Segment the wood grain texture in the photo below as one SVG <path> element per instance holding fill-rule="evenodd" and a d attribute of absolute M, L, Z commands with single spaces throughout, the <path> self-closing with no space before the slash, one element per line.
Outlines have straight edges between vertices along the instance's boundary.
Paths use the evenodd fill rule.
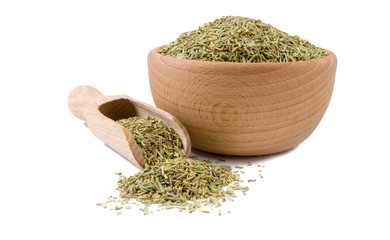
<path fill-rule="evenodd" d="M 148 54 L 148 66 L 150 86 L 156 106 L 174 115 L 182 122 L 189 132 L 193 147 L 210 152 L 229 155 L 257 155 L 270 154 L 284 151 L 294 148 L 306 139 L 316 128 L 324 114 L 331 98 L 335 78 L 337 59 L 333 53 L 323 58 L 307 61 L 284 63 L 233 63 L 200 61 L 180 59 L 161 55 L 155 48 Z"/>
<path fill-rule="evenodd" d="M 87 122 L 88 127 L 94 135 L 100 139 L 108 146 L 139 167 L 144 168 L 145 164 L 145 160 L 140 151 L 133 136 L 130 131 L 116 122 L 117 120 L 134 116 L 145 117 L 150 116 L 162 120 L 165 124 L 169 126 L 178 134 L 182 141 L 186 156 L 189 157 L 191 150 L 191 141 L 187 131 L 183 125 L 172 115 L 164 111 L 125 95 L 105 96 L 93 87 L 84 85 L 76 87 L 70 94 L 68 98 L 68 105 L 71 112 L 77 117 Z"/>

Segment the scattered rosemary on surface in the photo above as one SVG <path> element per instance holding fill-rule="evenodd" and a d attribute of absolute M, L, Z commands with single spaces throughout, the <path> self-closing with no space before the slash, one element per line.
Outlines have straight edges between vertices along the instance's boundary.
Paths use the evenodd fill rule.
<path fill-rule="evenodd" d="M 130 117 L 132 118 L 118 120 L 117 122 L 131 131 L 143 155 L 147 161 L 144 170 L 126 178 L 122 173 L 116 173 L 119 177 L 118 186 L 119 197 L 110 196 L 105 203 L 97 203 L 97 205 L 107 209 L 108 205 L 116 204 L 108 210 L 114 210 L 117 215 L 121 215 L 123 210 L 132 209 L 129 205 L 131 203 L 137 206 L 144 205 L 140 210 L 146 215 L 153 213 L 149 209 L 149 205 L 157 205 L 157 211 L 173 209 L 177 209 L 181 211 L 210 213 L 213 209 L 221 206 L 221 202 L 232 201 L 236 196 L 235 191 L 241 191 L 245 196 L 250 187 L 240 185 L 242 182 L 238 171 L 233 172 L 231 166 L 224 166 L 213 164 L 211 160 L 197 160 L 194 155 L 189 158 L 185 158 L 185 153 L 180 139 L 177 133 L 161 121 L 151 117 L 144 118 L 138 117 Z M 215 163 L 225 162 L 227 160 L 219 159 Z M 242 172 L 243 166 L 234 166 Z M 218 215 L 222 215 L 222 210 L 218 208 Z M 252 182 L 256 180 L 248 180 L 248 182 Z"/>
<path fill-rule="evenodd" d="M 257 20 L 238 16 L 224 16 L 212 22 L 207 23 L 195 30 L 183 33 L 174 41 L 169 44 L 162 47 L 159 51 L 160 54 L 184 59 L 195 60 L 219 62 L 265 63 L 266 62 L 291 62 L 315 59 L 326 56 L 330 53 L 324 49 L 315 46 L 297 36 L 292 36 L 270 25 Z"/>
<path fill-rule="evenodd" d="M 192 212 L 196 210 L 202 210 L 201 205 L 207 205 L 211 206 L 214 205 L 219 206 L 220 199 L 230 199 L 236 196 L 233 190 L 241 190 L 245 191 L 248 189 L 240 187 L 238 183 L 241 180 L 238 174 L 232 172 L 230 166 L 217 166 L 208 162 L 196 160 L 188 158 L 178 158 L 162 160 L 153 165 L 146 166 L 144 170 L 132 176 L 126 178 L 122 174 L 118 174 L 120 178 L 118 184 L 118 188 L 120 198 L 126 200 L 134 199 L 146 205 L 157 204 L 161 207 L 171 207 L 178 208 Z M 236 183 L 233 187 L 228 185 L 232 183 Z"/>

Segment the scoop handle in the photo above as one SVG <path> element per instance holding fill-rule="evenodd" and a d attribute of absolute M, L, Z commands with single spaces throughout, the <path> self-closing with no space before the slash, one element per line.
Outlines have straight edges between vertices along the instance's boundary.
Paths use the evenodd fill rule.
<path fill-rule="evenodd" d="M 69 109 L 74 116 L 85 121 L 86 119 L 86 113 L 87 109 L 91 107 L 95 108 L 98 107 L 96 100 L 102 97 L 104 97 L 104 95 L 95 88 L 91 86 L 86 85 L 82 85 L 73 89 L 69 95 L 68 100 L 68 105 Z"/>

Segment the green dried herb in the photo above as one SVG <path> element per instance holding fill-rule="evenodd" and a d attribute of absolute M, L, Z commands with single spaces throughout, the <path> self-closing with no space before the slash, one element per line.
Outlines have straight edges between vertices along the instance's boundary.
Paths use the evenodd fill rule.
<path fill-rule="evenodd" d="M 179 136 L 170 128 L 159 120 L 149 117 L 145 118 L 135 117 L 119 120 L 117 122 L 131 131 L 142 153 L 147 161 L 143 170 L 130 177 L 126 177 L 120 173 L 116 173 L 119 177 L 117 190 L 119 191 L 119 198 L 110 196 L 106 202 L 112 204 L 121 203 L 110 210 L 116 210 L 118 215 L 123 213 L 118 211 L 124 209 L 131 209 L 130 205 L 126 207 L 122 205 L 131 203 L 140 206 L 139 202 L 145 206 L 140 210 L 146 215 L 150 214 L 149 206 L 153 204 L 158 204 L 159 208 L 157 211 L 176 208 L 180 211 L 186 210 L 190 213 L 197 211 L 207 213 L 211 212 L 202 207 L 209 206 L 211 211 L 215 207 L 220 207 L 222 202 L 229 200 L 233 201 L 236 196 L 234 191 L 240 191 L 245 195 L 249 188 L 240 186 L 241 179 L 238 171 L 232 172 L 232 167 L 228 166 L 217 166 L 212 164 L 210 160 L 197 160 L 195 155 L 185 159 L 185 153 Z M 108 207 L 100 203 L 96 205 L 106 208 Z M 236 168 L 242 169 L 244 167 L 236 166 Z M 218 162 L 225 161 L 219 158 Z M 220 208 L 217 213 L 221 214 Z"/>
<path fill-rule="evenodd" d="M 125 119 L 121 119 L 117 121 L 121 125 L 130 130 L 133 135 L 140 150 L 146 161 L 146 164 L 153 164 L 160 159 L 171 159 L 185 156 L 185 152 L 181 141 L 178 134 L 171 128 L 165 124 L 160 120 L 158 120 L 152 117 L 148 117 L 144 118 L 135 116 Z"/>
<path fill-rule="evenodd" d="M 247 63 L 282 62 L 292 62 L 320 58 L 328 55 L 330 53 L 324 49 L 315 46 L 297 36 L 292 36 L 259 20 L 236 16 L 226 16 L 205 24 L 196 30 L 191 31 L 181 34 L 177 40 L 161 48 L 158 52 L 163 55 L 192 60 L 197 60 L 219 62 L 240 62 Z"/>
<path fill-rule="evenodd" d="M 190 212 L 197 210 L 205 212 L 200 206 L 213 205 L 221 206 L 219 202 L 222 199 L 235 197 L 234 190 L 240 190 L 244 193 L 249 189 L 246 187 L 240 187 L 238 181 L 241 181 L 239 175 L 232 173 L 230 166 L 217 166 L 208 162 L 196 160 L 189 158 L 177 158 L 173 159 L 161 159 L 153 165 L 147 165 L 143 171 L 127 178 L 119 174 L 118 188 L 119 194 L 122 199 L 127 202 L 133 198 L 147 206 L 143 209 L 144 213 L 148 214 L 147 207 L 151 204 L 158 204 L 166 209 L 177 208 L 181 210 L 187 209 Z M 234 189 L 230 187 L 225 190 L 224 187 L 228 186 L 235 182 Z"/>

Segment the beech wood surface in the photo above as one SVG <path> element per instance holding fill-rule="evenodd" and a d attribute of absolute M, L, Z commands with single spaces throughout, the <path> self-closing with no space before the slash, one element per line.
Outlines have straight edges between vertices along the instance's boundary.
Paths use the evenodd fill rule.
<path fill-rule="evenodd" d="M 180 136 L 187 157 L 189 157 L 191 150 L 191 142 L 187 131 L 183 125 L 172 115 L 162 110 L 137 100 L 125 95 L 105 96 L 96 89 L 90 86 L 83 85 L 77 87 L 71 91 L 68 100 L 68 106 L 73 115 L 80 119 L 86 121 L 88 127 L 94 135 L 103 141 L 107 145 L 140 168 L 144 168 L 145 160 L 141 153 L 131 132 L 127 129 L 114 121 L 124 118 L 128 118 L 134 116 L 145 117 L 149 116 L 161 119 L 164 123 L 172 128 Z"/>
<path fill-rule="evenodd" d="M 259 155 L 276 153 L 292 149 L 309 137 L 319 123 L 325 112 L 330 101 L 335 79 L 337 60 L 336 56 L 332 52 L 327 56 L 316 60 L 282 63 L 238 63 L 201 61 L 180 59 L 159 54 L 157 48 L 151 51 L 148 56 L 148 68 L 150 85 L 154 101 L 156 106 L 176 116 L 188 131 L 194 148 L 210 152 L 229 155 Z"/>

